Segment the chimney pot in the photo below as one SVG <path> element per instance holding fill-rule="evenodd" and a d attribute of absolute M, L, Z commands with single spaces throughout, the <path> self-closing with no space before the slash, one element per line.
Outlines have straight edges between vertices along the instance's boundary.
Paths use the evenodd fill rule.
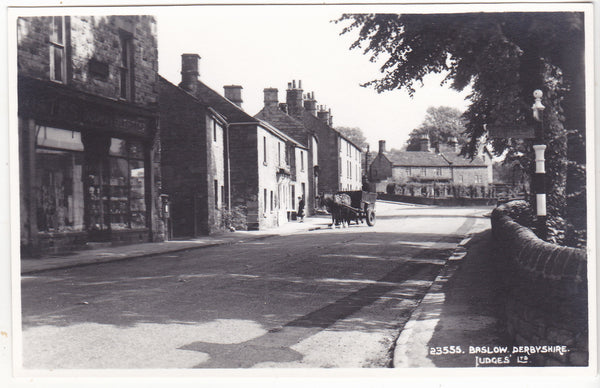
<path fill-rule="evenodd" d="M 292 115 L 297 116 L 301 115 L 303 107 L 303 90 L 300 88 L 296 88 L 296 80 L 292 80 L 291 85 L 286 92 L 286 101 L 288 114 Z M 301 85 L 301 81 L 299 81 L 299 85 Z M 290 84 L 287 85 L 290 86 Z"/>
<path fill-rule="evenodd" d="M 384 140 L 379 140 L 379 153 L 381 154 L 386 152 L 386 141 Z"/>
<path fill-rule="evenodd" d="M 302 81 L 300 80 L 298 80 L 298 89 L 302 89 Z"/>

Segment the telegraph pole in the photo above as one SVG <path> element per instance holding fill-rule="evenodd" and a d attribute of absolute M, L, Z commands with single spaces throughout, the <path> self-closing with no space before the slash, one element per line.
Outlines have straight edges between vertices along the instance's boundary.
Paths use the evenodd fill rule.
<path fill-rule="evenodd" d="M 536 211 L 537 219 L 537 236 L 545 241 L 547 237 L 547 225 L 546 198 L 545 159 L 544 155 L 546 147 L 544 143 L 543 112 L 545 108 L 541 101 L 543 94 L 541 90 L 535 90 L 533 93 L 534 99 L 534 103 L 532 107 L 533 116 L 537 124 L 535 128 L 535 139 L 533 147 L 535 152 L 535 172 L 532 183 L 535 194 Z"/>

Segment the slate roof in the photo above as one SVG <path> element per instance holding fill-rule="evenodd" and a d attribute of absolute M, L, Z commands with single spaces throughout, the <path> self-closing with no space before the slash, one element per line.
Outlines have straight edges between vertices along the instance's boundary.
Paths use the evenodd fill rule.
<path fill-rule="evenodd" d="M 212 107 L 225 117 L 230 123 L 235 122 L 239 123 L 244 122 L 258 122 L 258 121 L 235 104 L 220 94 L 209 87 L 201 81 L 197 80 L 197 86 L 196 84 L 197 91 L 193 95 L 201 101 Z"/>
<path fill-rule="evenodd" d="M 284 132 L 305 147 L 309 147 L 307 133 L 310 133 L 316 137 L 316 135 L 312 131 L 308 131 L 302 122 L 287 114 L 281 110 L 276 106 L 271 107 L 263 107 L 263 109 L 255 115 L 255 118 L 265 121 Z"/>
<path fill-rule="evenodd" d="M 358 146 L 337 130 L 322 121 L 322 120 L 303 109 L 301 117 L 303 124 L 310 130 L 315 131 L 316 128 L 327 129 L 334 132 L 345 140 L 350 143 L 355 147 L 361 152 L 363 151 L 361 147 Z"/>
<path fill-rule="evenodd" d="M 404 151 L 406 152 L 388 153 L 384 153 L 384 154 L 394 167 L 446 167 L 450 165 L 464 167 L 487 167 L 487 166 L 481 157 L 477 157 L 472 160 L 459 155 L 456 153 L 443 153 L 437 154 L 433 152 L 419 151 Z"/>
<path fill-rule="evenodd" d="M 282 139 L 288 141 L 301 148 L 307 148 L 304 144 L 297 141 L 293 138 L 267 122 L 251 116 L 245 112 L 235 104 L 206 85 L 199 81 L 197 92 L 193 94 L 178 86 L 176 86 L 166 79 L 159 75 L 159 80 L 163 83 L 177 89 L 184 94 L 198 103 L 205 106 L 221 121 L 225 120 L 231 123 L 256 123 Z"/>

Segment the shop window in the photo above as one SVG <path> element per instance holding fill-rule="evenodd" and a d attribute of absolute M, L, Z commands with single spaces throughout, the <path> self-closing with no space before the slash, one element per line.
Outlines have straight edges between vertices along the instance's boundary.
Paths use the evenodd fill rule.
<path fill-rule="evenodd" d="M 145 171 L 143 157 L 143 146 L 138 142 L 114 138 L 111 138 L 109 153 L 109 173 L 105 182 L 104 194 L 110 198 L 108 208 L 111 229 L 116 230 L 146 227 L 145 182 Z"/>
<path fill-rule="evenodd" d="M 67 67 L 66 48 L 65 39 L 66 34 L 65 21 L 65 17 L 61 16 L 53 16 L 51 19 L 51 29 L 49 41 L 50 47 L 50 79 L 55 82 L 64 83 L 66 82 Z"/>
<path fill-rule="evenodd" d="M 37 200 L 37 216 L 38 230 L 42 232 L 53 232 L 82 231 L 84 227 L 84 214 L 83 159 L 83 145 L 79 132 L 47 127 L 38 127 L 36 139 L 36 187 L 38 191 Z"/>

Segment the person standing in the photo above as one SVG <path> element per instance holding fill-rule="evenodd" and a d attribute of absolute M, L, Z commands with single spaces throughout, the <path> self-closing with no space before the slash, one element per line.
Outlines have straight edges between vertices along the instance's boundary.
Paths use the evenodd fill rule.
<path fill-rule="evenodd" d="M 298 217 L 300 220 L 300 222 L 303 222 L 304 214 L 305 201 L 303 196 L 299 196 L 301 197 L 298 197 L 299 201 L 298 206 Z"/>

